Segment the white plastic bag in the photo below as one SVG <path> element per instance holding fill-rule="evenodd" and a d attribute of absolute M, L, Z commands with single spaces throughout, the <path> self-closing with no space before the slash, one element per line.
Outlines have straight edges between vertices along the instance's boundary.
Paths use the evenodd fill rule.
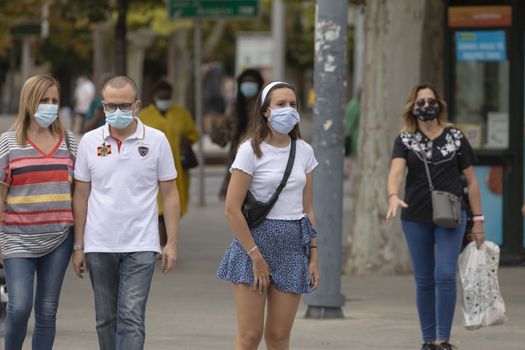
<path fill-rule="evenodd" d="M 461 282 L 463 287 L 462 304 L 462 308 L 464 319 L 464 324 L 467 329 L 472 330 L 485 326 L 490 326 L 503 324 L 506 320 L 505 307 L 500 291 L 497 276 L 499 263 L 500 251 L 499 246 L 493 242 L 485 241 L 478 250 L 475 242 L 469 243 L 459 257 L 458 265 Z"/>

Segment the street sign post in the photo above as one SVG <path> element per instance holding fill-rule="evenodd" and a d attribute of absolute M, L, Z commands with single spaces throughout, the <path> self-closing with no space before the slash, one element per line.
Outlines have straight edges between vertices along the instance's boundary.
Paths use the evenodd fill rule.
<path fill-rule="evenodd" d="M 253 17 L 259 15 L 259 0 L 231 0 L 227 1 L 207 0 L 169 0 L 168 5 L 168 14 L 171 19 L 188 18 L 213 18 L 236 17 Z"/>

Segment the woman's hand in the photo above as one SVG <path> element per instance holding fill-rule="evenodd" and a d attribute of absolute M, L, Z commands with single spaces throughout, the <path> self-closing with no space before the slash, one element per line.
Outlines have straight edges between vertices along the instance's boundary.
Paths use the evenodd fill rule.
<path fill-rule="evenodd" d="M 389 197 L 388 201 L 389 203 L 389 207 L 385 220 L 388 222 L 394 217 L 396 216 L 398 208 L 400 207 L 405 208 L 409 207 L 408 206 L 405 202 L 401 200 L 397 194 L 393 194 Z"/>
<path fill-rule="evenodd" d="M 472 233 L 473 239 L 475 240 L 478 250 L 485 240 L 484 231 L 484 226 L 482 221 L 474 221 L 472 229 Z"/>
<path fill-rule="evenodd" d="M 314 290 L 318 288 L 319 282 L 320 277 L 318 265 L 318 258 L 316 257 L 312 257 L 312 255 L 310 255 L 309 268 L 308 276 L 311 289 Z"/>
<path fill-rule="evenodd" d="M 270 272 L 269 267 L 267 263 L 261 253 L 257 248 L 256 250 L 251 253 L 250 256 L 252 260 L 253 275 L 254 279 L 252 289 L 254 291 L 258 291 L 260 295 L 266 292 L 270 284 Z"/>

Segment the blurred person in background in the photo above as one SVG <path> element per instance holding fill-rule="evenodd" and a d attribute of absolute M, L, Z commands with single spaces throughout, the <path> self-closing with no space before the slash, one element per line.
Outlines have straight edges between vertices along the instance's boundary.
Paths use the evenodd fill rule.
<path fill-rule="evenodd" d="M 194 122 L 188 110 L 181 106 L 174 103 L 172 97 L 173 90 L 171 84 L 163 80 L 156 83 L 153 88 L 153 102 L 143 109 L 139 114 L 139 118 L 144 124 L 159 130 L 165 134 L 169 142 L 173 155 L 178 176 L 176 181 L 178 190 L 180 195 L 180 212 L 181 216 L 188 211 L 190 179 L 190 168 L 196 166 L 196 164 L 186 160 L 194 156 L 191 146 L 200 138 Z M 161 245 L 164 246 L 166 239 L 166 234 L 164 222 L 162 202 L 159 196 L 159 229 L 161 240 Z"/>
<path fill-rule="evenodd" d="M 63 129 L 58 113 L 60 101 L 60 85 L 54 78 L 46 75 L 37 75 L 28 79 L 22 87 L 17 120 L 14 127 L 0 135 L 0 210 L 3 214 L 0 244 L 6 278 L 9 290 L 9 299 L 4 340 L 4 349 L 21 350 L 26 334 L 28 321 L 34 305 L 35 321 L 32 339 L 32 350 L 52 349 L 56 331 L 56 316 L 63 279 L 73 248 L 73 235 L 69 232 L 73 224 L 72 203 L 72 184 L 74 160 L 78 148 L 72 132 Z"/>
<path fill-rule="evenodd" d="M 202 87 L 203 109 L 203 121 L 204 133 L 210 134 L 213 122 L 216 118 L 220 118 L 225 112 L 226 103 L 223 94 L 223 86 L 224 70 L 222 64 L 219 63 L 210 59 L 205 59 L 202 65 L 203 81 Z"/>
<path fill-rule="evenodd" d="M 83 119 L 81 130 L 82 133 L 85 133 L 89 131 L 97 128 L 105 124 L 105 115 L 103 107 L 101 92 L 101 88 L 110 77 L 112 76 L 108 73 L 103 73 L 99 79 L 98 88 L 96 95 L 91 101 Z"/>
<path fill-rule="evenodd" d="M 82 126 L 85 116 L 88 111 L 91 102 L 95 96 L 96 90 L 95 86 L 92 81 L 85 76 L 81 76 L 77 78 L 74 94 L 75 105 L 74 110 L 75 114 L 75 118 L 73 126 L 73 130 L 76 134 L 80 134 L 82 130 Z"/>
<path fill-rule="evenodd" d="M 247 69 L 241 73 L 237 79 L 237 91 L 236 100 L 228 106 L 223 118 L 217 118 L 214 122 L 210 137 L 212 141 L 222 147 L 230 144 L 226 165 L 226 171 L 222 185 L 219 192 L 219 199 L 225 198 L 231 174 L 229 169 L 235 158 L 238 147 L 246 132 L 250 127 L 255 114 L 255 104 L 257 97 L 262 89 L 264 82 L 262 76 L 259 71 L 252 69 Z"/>

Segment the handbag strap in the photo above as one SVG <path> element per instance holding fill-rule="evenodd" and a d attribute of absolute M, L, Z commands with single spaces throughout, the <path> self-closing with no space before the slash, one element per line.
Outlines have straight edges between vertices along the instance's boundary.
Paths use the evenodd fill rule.
<path fill-rule="evenodd" d="M 418 144 L 419 151 L 417 151 L 422 157 L 424 164 L 427 177 L 429 185 L 430 192 L 434 191 L 433 190 L 433 186 L 427 160 L 426 154 L 423 149 L 421 145 L 416 139 L 417 138 L 413 137 L 415 142 Z"/>
<path fill-rule="evenodd" d="M 71 146 L 68 132 L 66 129 L 64 132 L 64 137 L 66 145 L 69 155 L 69 156 L 73 162 L 75 162 L 75 158 L 72 152 L 71 151 Z"/>
<path fill-rule="evenodd" d="M 269 202 L 273 205 L 277 200 L 281 192 L 286 185 L 288 179 L 291 173 L 294 163 L 296 151 L 296 139 L 292 138 L 291 141 L 290 153 L 289 154 L 288 160 L 284 174 L 282 179 L 274 194 L 272 196 Z"/>

